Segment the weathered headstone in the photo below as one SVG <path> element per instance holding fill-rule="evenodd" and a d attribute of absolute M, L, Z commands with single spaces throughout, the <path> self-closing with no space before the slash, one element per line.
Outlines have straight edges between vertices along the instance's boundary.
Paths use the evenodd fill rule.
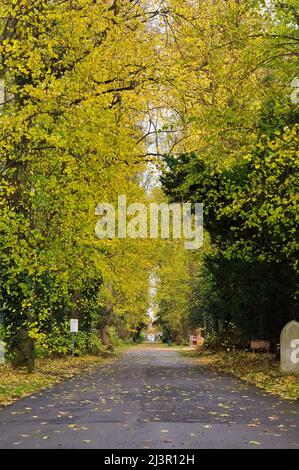
<path fill-rule="evenodd" d="M 107 327 L 104 327 L 101 331 L 101 338 L 105 346 L 105 347 L 109 347 L 110 343 L 110 336 L 109 331 Z"/>
<path fill-rule="evenodd" d="M 1 339 L 0 341 L 0 364 L 4 364 L 5 360 L 5 344 Z"/>
<path fill-rule="evenodd" d="M 34 350 L 34 341 L 29 335 L 28 330 L 21 330 L 11 338 L 9 346 L 9 351 L 12 356 L 12 367 L 17 368 L 26 367 L 29 373 L 34 370 L 35 357 Z"/>
<path fill-rule="evenodd" d="M 280 343 L 281 359 L 281 372 L 284 373 L 299 374 L 299 322 L 295 321 L 292 321 L 286 324 L 281 333 Z"/>

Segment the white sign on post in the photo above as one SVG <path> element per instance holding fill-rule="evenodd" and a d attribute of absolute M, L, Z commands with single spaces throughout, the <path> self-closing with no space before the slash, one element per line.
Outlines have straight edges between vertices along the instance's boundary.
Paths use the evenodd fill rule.
<path fill-rule="evenodd" d="M 70 332 L 73 333 L 77 333 L 78 331 L 78 319 L 71 319 L 70 322 Z"/>

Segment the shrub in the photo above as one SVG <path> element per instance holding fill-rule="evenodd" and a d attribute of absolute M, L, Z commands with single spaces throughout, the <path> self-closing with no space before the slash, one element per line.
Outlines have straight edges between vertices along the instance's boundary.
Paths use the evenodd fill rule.
<path fill-rule="evenodd" d="M 247 339 L 235 325 L 231 323 L 229 323 L 226 328 L 221 331 L 217 333 L 207 335 L 205 342 L 205 347 L 209 347 L 216 350 L 223 349 L 229 350 L 236 349 L 244 349 L 247 347 L 248 341 Z"/>
<path fill-rule="evenodd" d="M 36 341 L 36 354 L 38 357 L 55 356 L 65 356 L 72 353 L 72 336 L 69 330 L 69 323 L 66 322 L 59 325 L 54 325 L 49 333 L 37 336 Z M 96 334 L 97 333 L 91 332 L 80 331 L 75 334 L 75 355 L 82 356 L 88 354 L 96 355 L 100 354 L 104 351 L 104 347 L 101 341 Z"/>
<path fill-rule="evenodd" d="M 108 329 L 109 333 L 109 337 L 110 347 L 114 348 L 120 346 L 122 342 L 119 338 L 115 327 L 111 326 Z"/>

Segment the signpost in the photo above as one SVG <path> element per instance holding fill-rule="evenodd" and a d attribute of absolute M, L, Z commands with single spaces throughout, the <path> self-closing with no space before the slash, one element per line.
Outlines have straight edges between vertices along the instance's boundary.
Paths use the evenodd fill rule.
<path fill-rule="evenodd" d="M 70 331 L 72 335 L 72 357 L 74 357 L 75 353 L 75 334 L 78 333 L 79 322 L 78 319 L 71 319 L 70 322 Z"/>

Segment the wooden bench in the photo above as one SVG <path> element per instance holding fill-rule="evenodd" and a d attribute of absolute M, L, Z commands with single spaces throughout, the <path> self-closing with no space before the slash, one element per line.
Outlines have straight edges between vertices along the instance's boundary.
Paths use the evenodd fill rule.
<path fill-rule="evenodd" d="M 250 343 L 250 348 L 251 348 L 253 352 L 265 352 L 269 353 L 270 351 L 270 342 L 266 340 L 252 340 Z"/>

